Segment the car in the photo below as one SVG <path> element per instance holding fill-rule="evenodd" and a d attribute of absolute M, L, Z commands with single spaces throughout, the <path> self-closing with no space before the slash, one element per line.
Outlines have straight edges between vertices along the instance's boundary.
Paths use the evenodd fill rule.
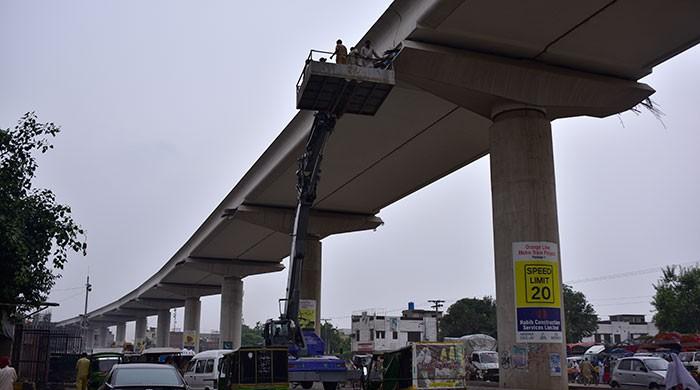
<path fill-rule="evenodd" d="M 198 353 L 191 359 L 184 374 L 185 381 L 192 390 L 214 390 L 218 388 L 219 371 L 221 366 L 220 361 L 224 355 L 233 352 L 229 349 L 221 350 L 210 350 Z"/>
<path fill-rule="evenodd" d="M 653 356 L 635 356 L 619 359 L 612 373 L 612 377 L 610 383 L 611 387 L 630 386 L 639 386 L 651 389 L 663 388 L 669 363 L 665 360 L 661 358 Z"/>
<path fill-rule="evenodd" d="M 186 383 L 176 368 L 170 365 L 145 363 L 134 363 L 130 364 L 116 364 L 106 376 L 104 384 L 98 390 L 111 390 L 122 389 L 137 390 L 141 389 L 162 390 L 188 390 Z"/>

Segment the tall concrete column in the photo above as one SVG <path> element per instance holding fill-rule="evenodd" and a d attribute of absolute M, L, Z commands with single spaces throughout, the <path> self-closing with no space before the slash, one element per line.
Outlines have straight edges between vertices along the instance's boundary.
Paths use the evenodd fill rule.
<path fill-rule="evenodd" d="M 320 321 L 321 315 L 321 302 L 322 260 L 322 246 L 319 238 L 311 238 L 306 241 L 306 254 L 302 266 L 302 282 L 300 288 L 300 299 L 316 300 L 315 314 L 315 328 L 316 334 L 321 335 L 321 325 Z"/>
<path fill-rule="evenodd" d="M 127 323 L 123 322 L 116 325 L 116 336 L 115 341 L 117 346 L 123 346 L 125 342 L 126 334 L 126 324 Z"/>
<path fill-rule="evenodd" d="M 158 311 L 157 318 L 157 322 L 156 347 L 169 347 L 170 325 L 170 309 L 163 309 Z"/>
<path fill-rule="evenodd" d="M 193 297 L 185 299 L 184 314 L 183 339 L 183 348 L 185 343 L 185 337 L 191 334 L 194 338 L 194 351 L 199 353 L 199 338 L 200 324 L 201 302 L 198 297 Z"/>
<path fill-rule="evenodd" d="M 516 343 L 516 304 L 514 276 L 513 243 L 526 241 L 559 243 L 551 128 L 550 122 L 540 110 L 530 107 L 520 106 L 494 112 L 490 138 L 490 154 L 495 260 L 496 290 L 498 329 L 498 347 L 502 362 L 499 375 L 501 387 L 528 389 L 567 389 L 567 378 L 565 368 L 565 342 L 549 343 Z M 550 354 L 558 354 L 564 370 L 559 377 L 550 373 Z M 509 357 L 521 356 L 524 350 L 527 355 L 526 367 L 514 367 Z M 561 297 L 561 271 L 557 282 Z M 562 331 L 564 331 L 563 311 L 561 309 Z M 557 262 L 560 270 L 560 259 L 557 253 Z"/>
<path fill-rule="evenodd" d="M 85 328 L 82 333 L 84 346 L 83 348 L 85 352 L 91 352 L 94 347 L 95 341 L 95 330 L 92 328 Z"/>
<path fill-rule="evenodd" d="M 237 277 L 225 277 L 222 284 L 221 293 L 220 339 L 219 347 L 223 348 L 225 344 L 231 343 L 232 347 L 235 349 L 241 346 L 242 314 L 243 284 L 242 280 Z"/>
<path fill-rule="evenodd" d="M 147 317 L 137 318 L 135 322 L 135 328 L 134 345 L 135 349 L 141 348 L 145 342 L 147 326 Z"/>
<path fill-rule="evenodd" d="M 98 329 L 98 336 L 97 347 L 109 347 L 109 345 L 107 345 L 107 340 L 108 328 L 103 326 L 99 328 Z"/>

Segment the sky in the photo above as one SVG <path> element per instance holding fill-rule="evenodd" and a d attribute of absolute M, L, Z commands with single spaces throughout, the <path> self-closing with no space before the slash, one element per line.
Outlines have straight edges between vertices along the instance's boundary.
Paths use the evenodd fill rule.
<path fill-rule="evenodd" d="M 0 128 L 12 127 L 26 111 L 36 111 L 40 121 L 53 122 L 63 127 L 50 153 L 40 157 L 36 186 L 53 189 L 59 201 L 70 205 L 76 221 L 87 231 L 88 256 L 71 255 L 49 299 L 61 305 L 51 311 L 56 320 L 82 313 L 85 277 L 89 273 L 93 289 L 88 307 L 93 310 L 111 302 L 139 286 L 172 256 L 248 170 L 295 113 L 294 87 L 309 49 L 331 50 L 337 38 L 356 43 L 390 3 L 376 0 L 337 2 L 304 0 L 296 2 L 74 1 L 51 2 L 8 0 L 0 2 Z M 580 117 L 553 121 L 553 133 L 563 279 L 587 296 L 600 316 L 623 313 L 653 314 L 650 302 L 662 265 L 700 262 L 700 156 L 696 151 L 699 145 L 700 49 L 694 48 L 659 66 L 642 81 L 658 90 L 652 97 L 665 114 L 660 120 L 647 112 L 623 114 L 602 119 Z M 350 314 L 365 310 L 397 315 L 411 300 L 419 308 L 428 308 L 428 299 L 445 299 L 448 305 L 461 298 L 495 295 L 489 163 L 487 156 L 380 211 L 385 224 L 375 231 L 344 234 L 323 239 L 322 316 L 340 327 L 350 327 Z M 244 281 L 244 322 L 251 325 L 278 315 L 277 299 L 284 295 L 286 272 L 247 277 Z M 202 298 L 201 331 L 219 329 L 219 295 Z M 182 309 L 178 309 L 176 327 L 182 327 Z"/>

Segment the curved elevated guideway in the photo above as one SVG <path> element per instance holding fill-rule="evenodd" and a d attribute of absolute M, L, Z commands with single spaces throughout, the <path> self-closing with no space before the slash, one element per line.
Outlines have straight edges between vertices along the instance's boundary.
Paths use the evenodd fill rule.
<path fill-rule="evenodd" d="M 383 222 L 375 215 L 386 206 L 491 152 L 500 351 L 509 351 L 517 344 L 512 249 L 517 242 L 558 242 L 551 150 L 550 120 L 579 115 L 605 117 L 634 107 L 654 92 L 653 88 L 635 81 L 651 72 L 654 66 L 695 45 L 700 39 L 700 3 L 692 0 L 662 2 L 647 0 L 566 2 L 547 0 L 535 2 L 478 0 L 395 0 L 362 39 L 371 39 L 378 51 L 404 45 L 394 64 L 396 84 L 375 116 L 345 115 L 339 119 L 324 153 L 323 170 L 309 230 L 313 238 L 303 280 L 302 298 L 313 298 L 320 305 L 320 241 L 329 235 L 376 228 Z M 137 338 L 144 336 L 145 316 L 159 314 L 159 328 L 168 329 L 167 309 L 185 306 L 185 333 L 198 331 L 198 297 L 222 293 L 222 340 L 239 345 L 242 279 L 250 275 L 283 270 L 280 261 L 289 254 L 290 232 L 296 203 L 295 170 L 313 122 L 313 111 L 300 111 L 180 250 L 153 276 L 126 296 L 88 314 L 91 326 L 107 326 L 137 319 Z M 529 370 L 502 369 L 501 385 L 524 388 L 562 388 L 566 377 L 549 376 L 551 354 L 564 355 L 562 344 L 553 332 L 551 340 L 529 356 Z M 63 325 L 81 322 L 77 317 L 62 321 Z M 167 339 L 166 332 L 160 332 L 159 345 Z"/>

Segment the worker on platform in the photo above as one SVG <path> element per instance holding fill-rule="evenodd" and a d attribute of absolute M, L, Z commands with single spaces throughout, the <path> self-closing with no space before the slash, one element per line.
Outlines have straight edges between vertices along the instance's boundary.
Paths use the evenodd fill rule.
<path fill-rule="evenodd" d="M 348 56 L 348 64 L 351 65 L 360 65 L 359 63 L 360 59 L 359 58 L 359 54 L 358 50 L 354 47 L 351 47 Z"/>
<path fill-rule="evenodd" d="M 78 360 L 76 364 L 76 390 L 87 390 L 88 384 L 88 380 L 90 365 L 90 361 L 88 357 L 87 353 L 83 352 Z"/>
<path fill-rule="evenodd" d="M 336 57 L 336 64 L 347 64 L 348 62 L 348 53 L 347 48 L 343 45 L 342 40 L 338 39 L 336 42 L 336 45 L 334 53 L 330 56 L 331 60 L 335 55 Z"/>
<path fill-rule="evenodd" d="M 14 383 L 17 379 L 17 375 L 15 369 L 10 366 L 10 362 L 8 357 L 2 356 L 4 357 L 0 357 L 0 390 L 13 390 Z"/>
<path fill-rule="evenodd" d="M 381 58 L 375 51 L 370 40 L 365 40 L 363 46 L 359 49 L 360 63 L 361 66 L 372 66 L 374 60 Z"/>

